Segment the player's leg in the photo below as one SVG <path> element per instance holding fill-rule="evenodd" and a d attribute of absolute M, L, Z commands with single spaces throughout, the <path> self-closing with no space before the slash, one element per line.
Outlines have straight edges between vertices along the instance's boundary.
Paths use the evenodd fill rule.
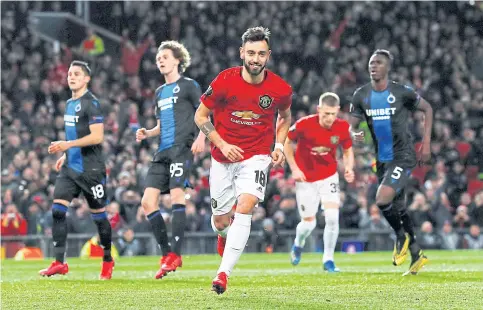
<path fill-rule="evenodd" d="M 324 242 L 323 264 L 326 271 L 330 272 L 338 272 L 341 270 L 335 266 L 334 259 L 334 254 L 339 233 L 339 216 L 340 200 L 339 177 L 338 173 L 335 173 L 334 175 L 320 182 L 319 192 L 322 198 L 325 220 L 325 225 L 323 238 Z"/>
<path fill-rule="evenodd" d="M 179 258 L 179 262 L 181 263 L 181 252 L 184 239 L 184 235 L 186 223 L 186 210 L 185 189 L 189 184 L 189 178 L 191 171 L 193 160 L 193 155 L 189 148 L 181 147 L 176 147 L 171 150 L 170 179 L 169 184 L 172 207 L 172 238 L 171 242 L 173 251 Z"/>
<path fill-rule="evenodd" d="M 226 290 L 227 280 L 240 257 L 245 247 L 249 237 L 251 228 L 251 222 L 253 209 L 257 206 L 259 201 L 263 201 L 266 187 L 268 169 L 271 162 L 271 157 L 267 155 L 258 155 L 239 163 L 234 176 L 235 190 L 238 196 L 236 211 L 233 222 L 227 234 L 225 250 L 216 278 L 212 281 L 212 289 L 220 294 Z"/>
<path fill-rule="evenodd" d="M 226 237 L 230 227 L 233 213 L 232 209 L 236 202 L 236 198 L 232 178 L 232 171 L 237 164 L 226 164 L 217 162 L 216 160 L 212 158 L 212 162 L 209 179 L 210 187 L 211 203 L 212 213 L 211 222 L 213 230 L 217 233 L 218 237 L 217 246 L 218 255 L 223 256 L 226 243 Z"/>
<path fill-rule="evenodd" d="M 393 253 L 393 264 L 397 266 L 403 264 L 407 257 L 409 245 L 409 237 L 405 232 L 402 223 L 401 217 L 397 209 L 393 205 L 393 201 L 397 193 L 405 186 L 410 170 L 402 167 L 394 163 L 389 164 L 378 165 L 378 176 L 382 179 L 376 194 L 376 204 L 380 209 L 388 222 L 393 229 L 396 235 L 396 240 Z"/>
<path fill-rule="evenodd" d="M 410 217 L 407 212 L 406 199 L 406 194 L 403 188 L 396 196 L 393 202 L 393 206 L 399 213 L 401 217 L 402 222 L 404 229 L 409 236 L 409 249 L 411 256 L 411 262 L 409 270 L 403 275 L 412 274 L 417 274 L 422 267 L 429 261 L 427 257 L 424 254 L 420 246 L 417 242 L 414 230 L 414 226 Z"/>
<path fill-rule="evenodd" d="M 162 268 L 168 257 L 168 254 L 172 252 L 168 237 L 166 224 L 159 210 L 159 197 L 161 193 L 168 192 L 169 188 L 169 171 L 165 164 L 160 162 L 152 162 L 146 178 L 146 186 L 141 203 L 143 210 L 151 224 L 153 233 L 162 253 L 162 257 L 160 263 L 160 268 L 154 278 L 159 279 L 165 276 L 166 274 Z"/>
<path fill-rule="evenodd" d="M 298 265 L 301 259 L 301 253 L 302 253 L 306 238 L 312 233 L 316 226 L 316 220 L 315 216 L 317 212 L 320 202 L 320 196 L 317 190 L 317 182 L 296 182 L 296 197 L 298 209 L 301 220 L 296 228 L 296 234 L 290 255 L 292 265 Z"/>
<path fill-rule="evenodd" d="M 100 277 L 101 280 L 107 280 L 111 279 L 114 266 L 114 261 L 111 254 L 112 236 L 112 229 L 105 210 L 106 198 L 106 176 L 105 172 L 89 172 L 82 175 L 77 179 L 77 183 L 81 188 L 90 208 L 92 218 L 97 227 L 99 236 L 99 241 L 103 249 L 103 258 Z"/>
<path fill-rule="evenodd" d="M 52 229 L 52 234 L 55 260 L 47 269 L 40 270 L 39 274 L 43 276 L 51 276 L 57 274 L 66 274 L 68 271 L 68 265 L 65 261 L 67 234 L 67 227 L 66 214 L 68 210 L 68 207 L 73 198 L 78 196 L 80 193 L 80 189 L 68 173 L 68 169 L 63 167 L 56 179 L 52 209 L 53 224 Z"/>

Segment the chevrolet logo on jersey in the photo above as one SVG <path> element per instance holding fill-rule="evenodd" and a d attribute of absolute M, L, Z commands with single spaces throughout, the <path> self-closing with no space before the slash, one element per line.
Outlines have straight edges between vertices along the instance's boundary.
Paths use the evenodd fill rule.
<path fill-rule="evenodd" d="M 381 109 L 366 109 L 366 115 L 372 117 L 373 120 L 383 120 L 390 119 L 392 114 L 393 115 L 394 115 L 396 110 L 396 108 L 385 108 Z"/>
<path fill-rule="evenodd" d="M 235 111 L 231 113 L 233 114 L 232 115 L 242 119 L 248 120 L 253 119 L 258 119 L 262 116 L 259 114 L 257 114 L 252 111 Z"/>
<path fill-rule="evenodd" d="M 330 151 L 332 149 L 324 146 L 316 146 L 318 147 L 313 147 L 311 150 L 311 154 L 316 155 L 327 155 Z"/>

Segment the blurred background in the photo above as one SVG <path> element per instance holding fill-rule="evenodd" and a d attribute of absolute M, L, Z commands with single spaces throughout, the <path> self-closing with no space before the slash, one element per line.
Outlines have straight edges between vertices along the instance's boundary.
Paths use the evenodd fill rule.
<path fill-rule="evenodd" d="M 104 150 L 107 155 L 109 202 L 107 209 L 113 230 L 115 246 L 120 255 L 155 255 L 158 250 L 140 204 L 150 159 L 157 147 L 156 138 L 137 145 L 134 132 L 141 127 L 154 128 L 153 91 L 164 82 L 155 65 L 157 46 L 165 39 L 179 40 L 189 49 L 193 63 L 185 74 L 198 81 L 204 91 L 218 73 L 227 67 L 241 65 L 238 51 L 242 33 L 249 27 L 262 25 L 272 30 L 272 58 L 268 67 L 292 84 L 295 93 L 292 111 L 295 120 L 315 112 L 318 98 L 323 91 L 337 92 L 342 100 L 341 118 L 348 119 L 348 104 L 355 89 L 368 82 L 367 63 L 373 49 L 382 48 L 390 50 L 395 59 L 391 79 L 412 87 L 432 104 L 435 114 L 432 145 L 432 164 L 414 169 L 408 193 L 408 209 L 418 229 L 419 242 L 426 249 L 483 249 L 483 65 L 483 2 L 153 2 L 113 1 L 109 2 L 57 1 L 19 2 L 1 1 L 1 212 L 2 257 L 23 258 L 22 249 L 36 249 L 42 256 L 51 256 L 52 197 L 55 178 L 54 163 L 58 157 L 47 153 L 48 143 L 65 138 L 63 118 L 65 103 L 71 95 L 67 85 L 67 72 L 72 59 L 89 61 L 94 72 L 89 88 L 100 100 L 105 116 L 105 135 Z M 349 185 L 341 177 L 342 203 L 338 251 L 389 250 L 392 246 L 390 228 L 374 203 L 376 184 L 372 140 L 368 137 L 365 144 L 356 146 L 357 181 Z M 265 201 L 255 212 L 247 251 L 257 252 L 289 251 L 299 219 L 294 192 L 294 181 L 288 168 L 271 171 Z M 193 188 L 187 190 L 187 236 L 184 253 L 215 253 L 216 239 L 210 224 L 211 213 L 208 180 L 210 161 L 208 142 L 206 151 L 196 158 L 196 166 L 190 179 Z M 88 248 L 97 245 L 96 228 L 91 219 L 86 201 L 82 198 L 73 200 L 68 214 L 69 232 L 68 256 L 92 256 Z M 324 219 L 322 210 L 318 215 L 318 228 L 306 246 L 307 251 L 321 251 Z M 417 149 L 423 133 L 423 114 L 416 112 L 408 124 Z M 171 202 L 168 195 L 159 200 L 165 221 L 170 224 Z"/>

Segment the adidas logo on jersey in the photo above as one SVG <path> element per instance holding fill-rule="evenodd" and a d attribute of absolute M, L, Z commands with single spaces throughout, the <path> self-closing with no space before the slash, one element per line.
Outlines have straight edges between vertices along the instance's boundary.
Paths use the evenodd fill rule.
<path fill-rule="evenodd" d="M 372 117 L 373 120 L 383 120 L 390 119 L 390 116 L 395 114 L 396 108 L 386 108 L 382 109 L 366 109 L 366 115 Z"/>

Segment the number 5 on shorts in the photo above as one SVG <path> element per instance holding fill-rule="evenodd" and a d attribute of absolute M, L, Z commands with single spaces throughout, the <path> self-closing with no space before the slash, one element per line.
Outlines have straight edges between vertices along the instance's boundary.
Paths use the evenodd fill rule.
<path fill-rule="evenodd" d="M 102 184 L 98 184 L 98 185 L 91 187 L 91 190 L 93 195 L 95 199 L 99 199 L 104 197 L 104 189 Z"/>
<path fill-rule="evenodd" d="M 393 171 L 392 175 L 391 176 L 392 178 L 398 180 L 401 176 L 401 172 L 403 172 L 403 168 L 396 166 Z"/>
<path fill-rule="evenodd" d="M 170 173 L 171 177 L 177 177 L 182 176 L 183 172 L 183 163 L 172 163 L 170 166 Z"/>

